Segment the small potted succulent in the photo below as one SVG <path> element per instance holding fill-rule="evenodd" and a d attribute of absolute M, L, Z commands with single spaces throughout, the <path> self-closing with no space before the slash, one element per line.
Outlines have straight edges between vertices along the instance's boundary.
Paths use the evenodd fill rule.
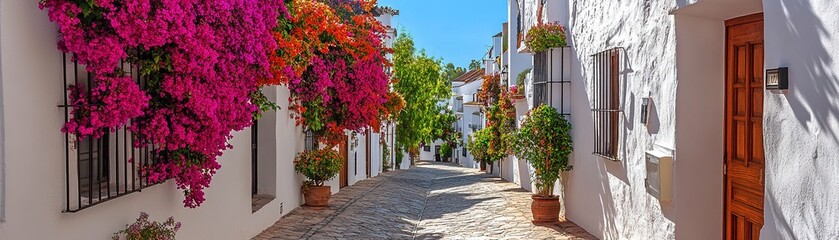
<path fill-rule="evenodd" d="M 566 39 L 565 28 L 558 23 L 551 23 L 543 24 L 541 23 L 529 29 L 525 38 L 525 44 L 529 47 L 532 52 L 539 53 L 553 48 L 564 47 L 567 45 Z"/>
<path fill-rule="evenodd" d="M 341 168 L 342 163 L 339 154 L 334 149 L 318 149 L 316 150 L 311 150 L 300 153 L 295 157 L 294 163 L 296 172 L 304 175 L 307 179 L 303 184 L 302 190 L 303 192 L 306 206 L 320 208 L 324 208 L 328 206 L 328 202 L 331 195 L 331 190 L 330 186 L 324 186 L 324 183 L 332 179 L 337 175 Z"/>
<path fill-rule="evenodd" d="M 537 223 L 554 222 L 558 221 L 560 206 L 559 198 L 553 194 L 555 184 L 560 177 L 560 173 L 571 170 L 568 157 L 573 150 L 570 123 L 552 107 L 543 105 L 527 113 L 519 131 L 516 133 L 514 151 L 517 156 L 528 161 L 534 169 L 533 176 L 536 187 L 536 194 L 532 194 L 532 204 L 531 209 L 534 217 L 533 222 Z"/>

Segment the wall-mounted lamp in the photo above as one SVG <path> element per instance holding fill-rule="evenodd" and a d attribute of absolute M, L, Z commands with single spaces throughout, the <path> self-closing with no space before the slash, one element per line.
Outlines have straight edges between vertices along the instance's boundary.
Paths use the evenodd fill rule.
<path fill-rule="evenodd" d="M 642 98 L 641 110 L 640 119 L 641 123 L 645 125 L 648 123 L 649 115 L 649 109 L 652 101 L 650 97 L 644 97 L 646 98 Z"/>
<path fill-rule="evenodd" d="M 765 84 L 767 90 L 784 90 L 788 89 L 789 85 L 788 80 L 788 67 L 781 67 L 774 69 L 766 69 Z"/>

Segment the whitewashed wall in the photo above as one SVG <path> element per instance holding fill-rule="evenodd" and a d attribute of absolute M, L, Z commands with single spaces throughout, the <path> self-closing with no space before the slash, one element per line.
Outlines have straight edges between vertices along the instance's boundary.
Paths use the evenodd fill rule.
<path fill-rule="evenodd" d="M 464 105 L 463 113 L 460 120 L 463 127 L 462 130 L 462 136 L 463 146 L 466 146 L 466 144 L 473 131 L 469 126 L 469 124 L 479 123 L 482 124 L 482 122 L 479 115 L 474 115 L 472 112 L 479 111 L 480 107 L 472 105 Z M 474 101 L 473 94 L 477 92 L 478 88 L 480 88 L 484 80 L 483 79 L 479 79 L 461 86 L 457 88 L 457 93 L 463 97 L 463 102 L 466 103 Z M 460 155 L 459 162 L 462 166 L 472 168 L 479 168 L 479 163 L 476 162 L 469 151 L 467 150 L 467 157 Z"/>
<path fill-rule="evenodd" d="M 507 31 L 510 35 L 506 40 L 511 50 L 505 53 L 505 58 L 508 69 L 509 85 L 516 85 L 518 74 L 527 69 L 532 67 L 533 58 L 531 54 L 519 53 L 516 49 L 518 42 L 517 36 L 518 28 L 519 5 L 514 4 L 518 1 L 508 0 L 508 8 Z M 530 173 L 532 173 L 532 169 L 526 161 L 518 159 L 516 156 L 512 155 L 501 161 L 500 165 L 501 169 L 500 176 L 506 180 L 513 182 L 520 185 L 527 190 L 531 189 Z M 520 120 L 530 108 L 527 99 L 515 100 L 517 126 L 520 124 Z M 525 89 L 521 86 L 517 86 L 519 91 L 532 91 L 532 87 Z M 527 79 L 525 85 L 532 86 L 527 84 Z"/>
<path fill-rule="evenodd" d="M 5 222 L 0 223 L 0 239 L 108 239 L 111 235 L 133 221 L 141 211 L 148 212 L 154 220 L 162 220 L 172 215 L 184 225 L 177 237 L 185 239 L 246 239 L 252 237 L 301 204 L 300 186 L 303 178 L 293 172 L 293 156 L 304 148 L 302 132 L 289 117 L 287 102 L 288 90 L 284 88 L 269 88 L 265 90 L 267 96 L 282 106 L 283 110 L 266 114 L 260 125 L 260 193 L 275 194 L 276 199 L 255 213 L 251 213 L 251 173 L 250 128 L 236 133 L 230 143 L 234 148 L 226 151 L 219 161 L 222 167 L 213 179 L 212 186 L 206 190 L 206 202 L 198 209 L 186 209 L 182 205 L 183 196 L 172 181 L 102 203 L 76 213 L 64 213 L 64 136 L 59 130 L 64 120 L 63 111 L 56 106 L 63 98 L 61 54 L 56 48 L 57 32 L 54 23 L 49 22 L 45 12 L 38 9 L 38 1 L 1 1 L 0 6 L 0 76 L 2 80 L 2 100 L 4 116 L 15 116 L 4 120 L 2 129 L 8 129 L 3 136 L 2 156 L 7 174 L 2 182 L 15 182 L 7 185 L 2 203 L 6 208 Z M 337 192 L 337 179 L 329 182 Z M 273 142 L 262 142 L 273 137 Z"/>
<path fill-rule="evenodd" d="M 775 0 L 763 0 L 765 18 L 765 68 L 789 67 L 790 89 L 783 92 L 765 92 L 764 105 L 764 140 L 766 159 L 765 225 L 760 235 L 764 239 L 824 239 L 839 238 L 839 175 L 839 10 L 839 2 L 832 0 L 789 1 Z"/>
<path fill-rule="evenodd" d="M 665 239 L 674 237 L 673 216 L 665 213 L 670 208 L 648 194 L 644 187 L 645 173 L 644 152 L 656 144 L 673 147 L 674 132 L 672 119 L 662 119 L 656 129 L 649 129 L 640 123 L 638 117 L 641 97 L 654 97 L 661 116 L 673 115 L 675 94 L 675 48 L 671 16 L 667 13 L 671 6 L 667 1 L 648 1 L 646 6 L 643 2 L 631 1 L 548 1 L 543 12 L 542 22 L 558 22 L 568 27 L 569 41 L 573 47 L 571 63 L 564 71 L 571 71 L 565 78 L 572 81 L 570 92 L 570 111 L 575 150 L 571 157 L 574 170 L 564 175 L 556 193 L 563 197 L 565 216 L 596 236 L 605 239 Z M 622 89 L 621 108 L 623 112 L 620 127 L 623 131 L 619 139 L 620 149 L 619 154 L 620 162 L 615 162 L 591 155 L 593 148 L 593 120 L 591 116 L 591 86 L 589 82 L 592 62 L 591 55 L 614 47 L 622 47 L 627 50 L 621 54 L 629 64 L 621 75 Z M 525 29 L 540 21 L 536 19 L 538 8 L 535 2 L 525 0 L 523 9 Z M 525 178 L 525 167 L 520 167 L 512 177 Z"/>
<path fill-rule="evenodd" d="M 823 0 L 797 1 L 766 0 L 662 0 L 658 1 L 548 1 L 547 20 L 568 23 L 570 36 L 578 59 L 582 84 L 573 84 L 572 119 L 575 151 L 573 157 L 574 170 L 563 175 L 562 186 L 566 216 L 598 237 L 605 239 L 714 239 L 722 235 L 722 124 L 724 97 L 724 20 L 759 12 L 765 13 L 765 68 L 790 67 L 790 91 L 766 91 L 764 102 L 764 143 L 766 154 L 765 224 L 761 232 L 761 239 L 830 239 L 839 236 L 836 186 L 839 186 L 837 155 L 839 148 L 839 109 L 836 104 L 839 96 L 836 58 L 839 54 L 839 45 L 835 36 L 839 29 L 839 2 Z M 620 163 L 591 156 L 592 120 L 590 114 L 591 85 L 588 81 L 592 63 L 589 55 L 614 47 L 624 47 L 622 55 L 628 63 L 621 75 L 621 108 Z M 648 195 L 644 188 L 645 168 L 642 155 L 654 145 L 675 149 L 673 202 L 659 200 Z M 639 124 L 640 99 L 649 96 L 653 99 L 649 126 Z M 525 5 L 525 23 L 536 22 L 533 4 L 529 9 Z"/>
<path fill-rule="evenodd" d="M 4 118 L 5 119 L 3 99 L 0 96 L 0 222 L 5 222 L 5 151 L 4 149 L 5 145 L 5 130 L 4 132 L 5 124 Z M 0 92 L 4 91 L 3 90 L 3 86 L 2 55 L 2 50 L 3 28 L 2 23 L 0 23 Z M 3 4 L 0 4 L 0 19 L 2 19 L 3 11 Z M 2 230 L 3 225 L 0 225 L 0 233 Z"/>

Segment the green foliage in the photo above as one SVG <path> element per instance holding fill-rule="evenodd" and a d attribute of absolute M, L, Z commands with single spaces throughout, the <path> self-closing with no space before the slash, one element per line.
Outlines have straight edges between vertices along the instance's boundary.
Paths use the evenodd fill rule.
<path fill-rule="evenodd" d="M 523 89 L 524 83 L 527 77 L 527 74 L 531 72 L 532 68 L 528 68 L 524 70 L 517 75 L 516 85 L 520 88 L 518 89 Z"/>
<path fill-rule="evenodd" d="M 455 79 L 466 73 L 467 70 L 461 67 L 457 67 L 453 64 L 451 63 L 447 63 L 443 69 L 444 73 L 443 72 L 444 78 L 444 79 L 450 82 Z"/>
<path fill-rule="evenodd" d="M 115 233 L 111 239 L 119 240 L 121 235 L 127 240 L 140 240 L 151 239 L 170 240 L 174 240 L 176 233 L 181 227 L 181 222 L 175 222 L 174 217 L 169 217 L 165 222 L 149 221 L 149 216 L 146 212 L 141 212 L 139 217 L 135 222 L 130 225 L 126 225 L 125 229 Z"/>
<path fill-rule="evenodd" d="M 441 153 L 441 158 L 446 159 L 452 157 L 453 149 L 449 144 L 444 144 L 441 146 L 440 155 Z"/>
<path fill-rule="evenodd" d="M 572 127 L 568 121 L 553 107 L 542 105 L 527 114 L 522 124 L 521 128 L 515 136 L 516 143 L 514 149 L 517 156 L 528 161 L 535 170 L 534 175 L 536 187 L 538 194 L 544 196 L 552 196 L 555 182 L 559 179 L 559 174 L 564 171 L 569 171 L 573 167 L 568 164 L 568 157 L 573 150 L 572 139 L 570 133 Z"/>
<path fill-rule="evenodd" d="M 260 119 L 264 112 L 280 110 L 280 107 L 276 103 L 272 102 L 258 89 L 251 94 L 251 101 L 258 107 L 259 111 L 255 111 L 253 114 L 254 119 Z"/>
<path fill-rule="evenodd" d="M 305 176 L 308 180 L 303 186 L 323 186 L 324 182 L 331 180 L 337 175 L 341 168 L 342 163 L 341 159 L 336 151 L 331 149 L 319 149 L 317 150 L 311 150 L 300 153 L 295 157 L 294 164 L 296 172 Z"/>
<path fill-rule="evenodd" d="M 397 145 L 403 149 L 412 149 L 417 148 L 420 142 L 431 140 L 434 128 L 435 119 L 441 110 L 437 104 L 440 100 L 447 98 L 451 95 L 451 83 L 445 79 L 440 61 L 426 55 L 424 51 L 417 52 L 412 39 L 409 35 L 403 33 L 394 40 L 394 52 L 393 56 L 395 84 L 393 89 L 402 96 L 407 104 L 403 110 L 397 118 L 396 133 Z"/>
<path fill-rule="evenodd" d="M 481 61 L 473 59 L 472 61 L 471 59 L 469 66 L 469 70 L 474 70 L 481 69 L 482 64 Z"/>
<path fill-rule="evenodd" d="M 446 107 L 439 107 L 439 113 L 435 115 L 434 120 L 434 126 L 431 138 L 429 142 L 433 142 L 433 140 L 439 139 L 446 140 L 450 139 L 454 132 L 453 124 L 458 120 L 454 112 Z"/>
<path fill-rule="evenodd" d="M 396 146 L 395 163 L 395 167 L 396 169 L 400 169 L 401 168 L 401 164 L 403 160 L 404 156 L 404 152 L 403 154 L 404 149 L 398 146 Z"/>
<path fill-rule="evenodd" d="M 525 41 L 526 45 L 534 52 L 542 52 L 552 48 L 565 47 L 567 43 L 566 40 L 565 29 L 557 23 L 550 23 L 546 24 L 540 24 L 531 28 L 527 33 Z"/>
<path fill-rule="evenodd" d="M 480 162 L 490 162 L 489 160 L 488 151 L 490 142 L 491 134 L 488 129 L 481 129 L 472 133 L 467 142 L 466 146 L 469 151 L 476 160 Z"/>

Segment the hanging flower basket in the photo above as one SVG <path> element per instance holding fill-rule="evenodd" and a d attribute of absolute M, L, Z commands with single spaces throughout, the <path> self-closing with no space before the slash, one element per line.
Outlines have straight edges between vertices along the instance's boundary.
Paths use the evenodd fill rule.
<path fill-rule="evenodd" d="M 526 45 L 530 48 L 530 50 L 536 53 L 543 52 L 550 49 L 564 47 L 567 45 L 566 39 L 565 28 L 557 23 L 553 23 L 541 24 L 541 23 L 536 26 L 532 27 L 527 33 L 525 41 Z"/>

